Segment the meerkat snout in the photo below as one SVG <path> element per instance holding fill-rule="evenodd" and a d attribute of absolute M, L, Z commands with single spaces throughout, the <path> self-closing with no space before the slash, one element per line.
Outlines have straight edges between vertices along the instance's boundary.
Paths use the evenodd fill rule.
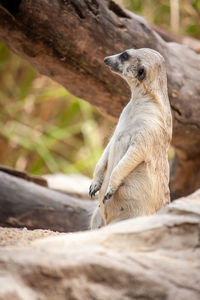
<path fill-rule="evenodd" d="M 109 57 L 105 57 L 104 59 L 104 63 L 107 65 L 109 65 L 109 60 L 110 62 Z"/>
<path fill-rule="evenodd" d="M 108 66 L 109 66 L 111 70 L 115 73 L 121 74 L 122 72 L 122 65 L 121 67 L 116 57 L 115 56 L 117 55 L 112 55 L 114 56 L 105 57 L 104 59 L 104 63 Z"/>
<path fill-rule="evenodd" d="M 118 72 L 116 73 L 122 74 L 122 72 L 124 68 L 124 63 L 129 60 L 130 56 L 131 57 L 129 53 L 127 53 L 131 51 L 132 50 L 127 50 L 123 52 L 115 55 L 109 56 L 104 58 L 104 63 L 110 67 L 113 72 Z"/>

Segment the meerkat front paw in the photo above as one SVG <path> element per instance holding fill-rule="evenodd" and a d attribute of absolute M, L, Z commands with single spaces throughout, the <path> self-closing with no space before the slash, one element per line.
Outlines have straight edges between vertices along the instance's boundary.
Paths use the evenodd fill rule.
<path fill-rule="evenodd" d="M 115 191 L 112 189 L 108 189 L 105 195 L 104 196 L 103 201 L 104 205 L 106 201 L 110 199 L 113 195 Z"/>
<path fill-rule="evenodd" d="M 99 183 L 92 183 L 90 186 L 89 190 L 89 194 L 92 199 L 95 195 L 96 193 L 96 192 L 100 190 L 101 186 L 101 184 Z"/>

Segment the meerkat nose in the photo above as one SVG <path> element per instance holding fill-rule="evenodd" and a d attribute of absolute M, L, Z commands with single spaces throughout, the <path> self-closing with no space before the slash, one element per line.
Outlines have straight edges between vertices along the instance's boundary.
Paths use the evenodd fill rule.
<path fill-rule="evenodd" d="M 109 57 L 105 57 L 104 59 L 104 63 L 107 65 L 109 65 Z"/>

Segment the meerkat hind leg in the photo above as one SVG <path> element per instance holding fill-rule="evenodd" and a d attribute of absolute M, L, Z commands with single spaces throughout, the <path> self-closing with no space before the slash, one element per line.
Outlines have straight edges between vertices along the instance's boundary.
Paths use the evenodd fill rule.
<path fill-rule="evenodd" d="M 97 229 L 102 227 L 106 224 L 105 223 L 101 214 L 101 213 L 100 209 L 99 204 L 94 211 L 91 219 L 90 226 L 91 229 Z"/>

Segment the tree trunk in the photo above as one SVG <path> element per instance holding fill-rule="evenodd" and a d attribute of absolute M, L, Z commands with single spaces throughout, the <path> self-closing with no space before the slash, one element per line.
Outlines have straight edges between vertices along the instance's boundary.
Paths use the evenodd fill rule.
<path fill-rule="evenodd" d="M 67 232 L 86 230 L 89 228 L 90 217 L 96 205 L 96 201 L 81 200 L 38 185 L 20 178 L 15 177 L 2 172 L 0 172 L 0 226 L 15 227 L 26 227 L 30 229 L 49 229 L 54 231 Z"/>
<path fill-rule="evenodd" d="M 50 77 L 64 86 L 75 95 L 86 100 L 106 114 L 116 119 L 129 99 L 130 92 L 124 81 L 116 75 L 112 74 L 103 64 L 103 58 L 108 55 L 114 54 L 129 48 L 136 48 L 149 47 L 158 51 L 165 57 L 168 76 L 168 88 L 174 122 L 173 127 L 173 144 L 177 150 L 178 167 L 173 168 L 173 178 L 179 181 L 178 189 L 175 182 L 171 182 L 172 195 L 177 197 L 191 193 L 194 189 L 200 186 L 199 176 L 188 176 L 186 171 L 189 163 L 191 175 L 200 173 L 200 125 L 200 57 L 191 49 L 183 45 L 164 41 L 148 24 L 144 19 L 120 7 L 113 0 L 61 0 L 32 0 L 4 1 L 0 0 L 0 39 L 16 53 L 26 59 L 40 72 Z"/>

